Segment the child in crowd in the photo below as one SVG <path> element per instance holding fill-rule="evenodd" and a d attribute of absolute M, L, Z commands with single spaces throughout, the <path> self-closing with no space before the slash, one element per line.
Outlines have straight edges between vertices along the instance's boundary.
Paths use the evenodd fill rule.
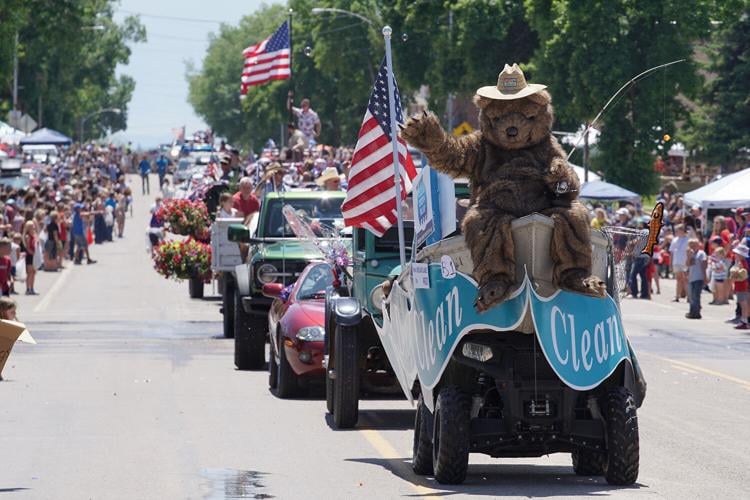
<path fill-rule="evenodd" d="M 688 241 L 687 259 L 688 273 L 687 279 L 688 283 L 688 296 L 690 307 L 689 312 L 684 316 L 689 319 L 702 319 L 701 312 L 700 296 L 706 279 L 707 259 L 706 253 L 702 250 L 702 246 L 699 240 L 691 237 Z"/>
<path fill-rule="evenodd" d="M 734 289 L 738 304 L 740 307 L 740 314 L 735 329 L 744 330 L 750 330 L 750 326 L 748 323 L 750 320 L 750 296 L 748 280 L 748 256 L 750 255 L 748 247 L 744 244 L 740 244 L 733 249 L 734 265 L 731 270 L 730 277 L 734 284 Z"/>
<path fill-rule="evenodd" d="M 17 307 L 15 301 L 7 297 L 0 297 L 0 319 L 5 320 L 13 321 L 17 321 L 16 313 Z"/>
<path fill-rule="evenodd" d="M 0 293 L 6 297 L 10 295 L 11 282 L 12 278 L 11 273 L 12 265 L 10 256 L 12 248 L 11 245 L 11 240 L 7 238 L 0 238 Z"/>
<path fill-rule="evenodd" d="M 10 294 L 17 294 L 17 291 L 15 289 L 16 271 L 16 267 L 17 263 L 21 256 L 21 237 L 20 233 L 12 233 L 11 240 L 11 250 L 10 257 L 12 266 L 11 271 L 12 280 Z"/>
<path fill-rule="evenodd" d="M 27 220 L 24 225 L 22 237 L 23 249 L 25 256 L 26 271 L 27 275 L 26 280 L 26 295 L 37 295 L 34 288 L 36 269 L 34 265 L 34 258 L 36 250 L 37 236 L 36 227 L 33 220 Z"/>
<path fill-rule="evenodd" d="M 233 199 L 232 194 L 227 192 L 223 192 L 220 196 L 219 203 L 220 201 L 220 207 L 218 215 L 219 218 L 230 218 L 237 217 L 237 210 L 233 206 Z"/>
<path fill-rule="evenodd" d="M 728 265 L 726 258 L 726 251 L 722 246 L 716 246 L 710 257 L 710 267 L 712 279 L 714 284 L 713 293 L 713 301 L 709 303 L 712 305 L 723 305 L 728 304 L 728 294 L 726 288 L 727 283 Z"/>

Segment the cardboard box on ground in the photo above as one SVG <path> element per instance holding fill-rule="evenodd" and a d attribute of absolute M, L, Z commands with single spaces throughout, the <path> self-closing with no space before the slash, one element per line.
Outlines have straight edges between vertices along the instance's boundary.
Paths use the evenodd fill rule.
<path fill-rule="evenodd" d="M 7 320 L 0 320 L 0 377 L 2 377 L 2 372 L 13 347 L 16 341 L 20 341 L 32 344 L 36 344 L 36 342 L 30 334 L 23 323 Z"/>

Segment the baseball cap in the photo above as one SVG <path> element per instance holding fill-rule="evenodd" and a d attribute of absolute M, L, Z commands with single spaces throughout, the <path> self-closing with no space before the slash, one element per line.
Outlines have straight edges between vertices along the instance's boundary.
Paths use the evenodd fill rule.
<path fill-rule="evenodd" d="M 623 207 L 624 208 L 619 208 L 616 213 L 618 215 L 625 215 L 629 216 L 630 214 L 629 210 L 628 209 Z"/>
<path fill-rule="evenodd" d="M 740 207 L 741 208 L 736 208 L 731 210 L 731 212 L 737 215 L 741 215 L 740 216 L 744 215 L 746 211 L 744 208 Z"/>

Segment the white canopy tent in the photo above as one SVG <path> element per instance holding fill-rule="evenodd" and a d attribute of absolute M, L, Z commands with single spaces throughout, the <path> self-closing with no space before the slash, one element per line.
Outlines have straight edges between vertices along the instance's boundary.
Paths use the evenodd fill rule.
<path fill-rule="evenodd" d="M 685 202 L 689 205 L 699 205 L 704 209 L 726 209 L 744 207 L 750 207 L 750 168 L 725 176 L 718 180 L 700 188 L 689 192 L 684 195 Z"/>
<path fill-rule="evenodd" d="M 585 181 L 584 179 L 585 175 L 585 172 L 583 167 L 574 164 L 569 162 L 569 164 L 573 169 L 577 175 L 582 185 Z M 589 170 L 588 177 L 588 182 L 601 180 L 601 176 L 595 173 L 591 170 Z"/>
<path fill-rule="evenodd" d="M 21 139 L 27 135 L 22 131 L 14 128 L 6 123 L 0 121 L 0 143 L 15 145 L 18 145 Z"/>

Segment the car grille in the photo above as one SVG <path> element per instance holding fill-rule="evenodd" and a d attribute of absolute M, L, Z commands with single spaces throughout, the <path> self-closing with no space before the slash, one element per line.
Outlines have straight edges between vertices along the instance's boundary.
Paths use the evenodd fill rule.
<path fill-rule="evenodd" d="M 272 264 L 278 271 L 277 279 L 276 282 L 279 283 L 283 282 L 285 286 L 293 283 L 300 275 L 308 263 L 307 261 L 287 260 L 282 262 L 281 260 L 268 260 L 264 261 L 259 261 L 255 263 L 255 271 L 263 264 Z M 256 278 L 256 284 L 261 285 L 257 280 L 257 273 L 253 273 Z"/>

